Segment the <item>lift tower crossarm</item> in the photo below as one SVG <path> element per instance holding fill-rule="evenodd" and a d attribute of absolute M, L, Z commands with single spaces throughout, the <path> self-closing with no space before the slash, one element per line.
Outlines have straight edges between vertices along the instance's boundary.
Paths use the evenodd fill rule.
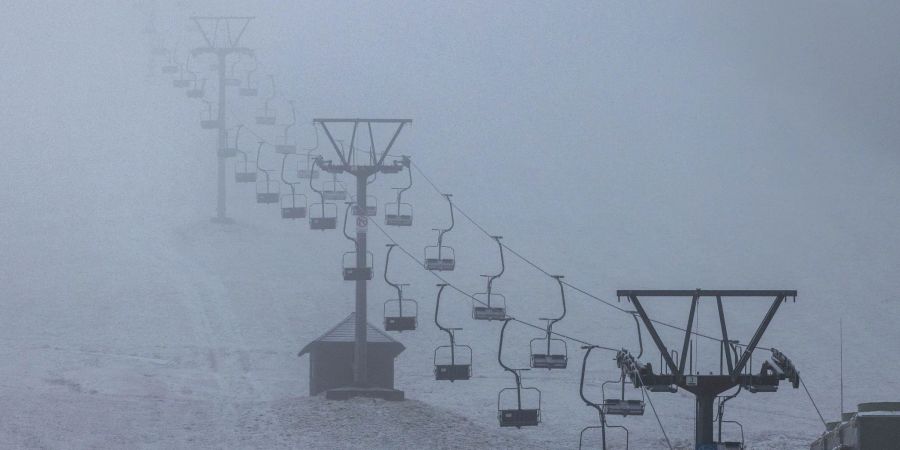
<path fill-rule="evenodd" d="M 780 379 L 790 378 L 795 387 L 799 382 L 794 380 L 800 378 L 787 358 L 782 361 L 773 360 L 780 370 L 776 371 L 767 361 L 758 375 L 742 373 L 779 307 L 787 297 L 796 298 L 797 290 L 696 290 L 618 290 L 617 295 L 630 300 L 654 341 L 671 374 L 654 374 L 649 365 L 630 367 L 635 385 L 668 386 L 674 384 L 694 394 L 696 398 L 696 426 L 695 435 L 697 448 L 713 443 L 713 404 L 716 396 L 736 386 L 765 387 L 772 391 L 776 390 Z M 725 351 L 728 362 L 728 374 L 692 374 L 686 377 L 685 370 L 686 358 L 692 333 L 693 323 L 700 297 L 714 297 L 716 301 L 722 334 L 722 346 L 729 342 L 722 301 L 726 297 L 738 297 L 775 298 L 750 341 L 736 362 L 732 365 L 729 349 Z M 639 299 L 641 297 L 691 297 L 691 307 L 683 341 L 680 362 L 676 364 Z"/>
<path fill-rule="evenodd" d="M 392 174 L 400 172 L 405 166 L 408 170 L 411 161 L 406 156 L 389 164 L 384 162 L 404 126 L 411 123 L 410 119 L 335 118 L 313 119 L 313 124 L 321 126 L 341 162 L 337 164 L 320 156 L 316 158 L 315 165 L 325 172 L 333 174 L 347 173 L 356 177 L 356 206 L 360 214 L 355 238 L 357 254 L 356 269 L 361 270 L 366 267 L 367 243 L 366 225 L 369 219 L 363 214 L 367 209 L 367 189 L 369 177 L 379 173 Z M 356 295 L 355 308 L 356 314 L 353 371 L 353 387 L 364 389 L 369 388 L 367 354 L 367 280 L 360 276 L 355 281 Z M 367 164 L 361 164 L 352 157 L 360 124 L 367 128 L 371 147 L 371 153 Z M 382 151 L 376 150 L 372 128 L 372 124 L 388 124 L 397 126 L 390 140 Z M 334 136 L 329 125 L 346 124 L 352 125 L 349 150 L 345 152 Z M 453 338 L 451 332 L 451 352 Z"/>

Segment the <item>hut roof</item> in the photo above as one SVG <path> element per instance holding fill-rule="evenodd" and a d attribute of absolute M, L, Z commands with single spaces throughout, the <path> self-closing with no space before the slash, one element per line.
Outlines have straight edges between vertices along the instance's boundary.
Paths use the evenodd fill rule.
<path fill-rule="evenodd" d="M 310 351 L 316 346 L 322 343 L 351 343 L 355 342 L 355 333 L 356 313 L 353 312 L 332 328 L 319 337 L 308 344 L 299 352 L 298 356 L 302 356 Z M 397 355 L 405 349 L 402 343 L 398 342 L 381 330 L 377 328 L 370 323 L 367 323 L 367 342 L 370 344 L 380 344 L 395 347 Z"/>

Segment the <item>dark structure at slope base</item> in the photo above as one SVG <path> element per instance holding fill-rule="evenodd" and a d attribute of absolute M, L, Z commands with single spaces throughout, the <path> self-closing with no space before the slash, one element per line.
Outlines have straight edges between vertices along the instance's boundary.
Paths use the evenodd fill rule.
<path fill-rule="evenodd" d="M 298 355 L 310 354 L 309 395 L 316 395 L 325 391 L 327 399 L 343 400 L 355 397 L 368 397 L 389 400 L 404 400 L 404 392 L 394 389 L 394 360 L 405 348 L 402 344 L 396 341 L 370 324 L 367 324 L 368 382 L 367 386 L 354 386 L 353 365 L 356 313 L 352 313 L 330 330 L 304 347 Z"/>

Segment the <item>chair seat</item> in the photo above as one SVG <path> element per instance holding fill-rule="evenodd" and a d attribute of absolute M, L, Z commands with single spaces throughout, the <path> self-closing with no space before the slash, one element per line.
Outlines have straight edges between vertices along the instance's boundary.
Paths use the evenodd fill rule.
<path fill-rule="evenodd" d="M 507 410 L 500 410 L 498 416 L 501 427 L 510 427 L 537 426 L 540 422 L 540 410 L 536 409 L 509 409 Z"/>
<path fill-rule="evenodd" d="M 454 365 L 448 364 L 446 365 L 436 365 L 434 371 L 436 380 L 447 380 L 451 381 L 458 380 L 469 380 L 471 375 L 471 364 L 456 364 Z"/>
<path fill-rule="evenodd" d="M 417 317 L 405 316 L 386 316 L 384 319 L 384 327 L 386 331 L 411 331 L 416 329 L 417 321 Z"/>

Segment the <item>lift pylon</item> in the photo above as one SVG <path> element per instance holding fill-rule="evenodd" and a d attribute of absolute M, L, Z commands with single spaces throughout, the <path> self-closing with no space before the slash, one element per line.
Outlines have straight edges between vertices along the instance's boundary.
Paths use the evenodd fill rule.
<path fill-rule="evenodd" d="M 320 157 L 315 160 L 316 165 L 323 171 L 333 174 L 346 173 L 356 177 L 356 206 L 361 211 L 367 211 L 367 189 L 370 178 L 380 173 L 387 174 L 396 174 L 405 166 L 396 160 L 389 164 L 385 162 L 402 129 L 413 121 L 406 119 L 378 119 L 350 118 L 342 119 L 314 119 L 313 124 L 321 127 L 332 146 L 338 158 L 338 162 L 327 161 Z M 364 391 L 368 386 L 367 328 L 367 279 L 358 276 L 355 280 L 356 286 L 356 299 L 355 306 L 356 314 L 353 370 L 354 368 L 353 387 L 362 395 L 380 395 Z M 368 161 L 350 160 L 350 155 L 344 152 L 332 133 L 332 127 L 353 126 L 349 139 L 350 150 L 354 148 L 360 126 L 367 128 L 371 151 Z M 354 269 L 361 272 L 370 266 L 368 258 L 367 244 L 368 216 L 358 216 L 356 220 L 356 263 Z M 390 140 L 381 151 L 376 150 L 373 126 L 388 125 L 396 127 Z"/>
<path fill-rule="evenodd" d="M 217 119 L 218 137 L 216 152 L 223 148 L 226 138 L 227 127 L 226 112 L 227 107 L 226 84 L 226 63 L 229 56 L 234 55 L 244 55 L 253 56 L 253 52 L 248 48 L 240 46 L 240 41 L 252 17 L 244 17 L 224 16 L 210 17 L 192 16 L 191 19 L 201 32 L 206 45 L 192 50 L 191 54 L 195 57 L 206 54 L 214 55 L 217 60 L 216 66 L 218 74 L 218 115 Z M 226 158 L 219 153 L 218 160 L 217 193 L 217 202 L 216 215 L 212 221 L 223 223 L 229 223 L 233 221 L 228 218 L 226 208 Z"/>
<path fill-rule="evenodd" d="M 651 365 L 641 363 L 627 352 L 619 352 L 617 363 L 629 377 L 634 387 L 669 386 L 680 387 L 696 396 L 696 417 L 695 444 L 698 449 L 716 445 L 713 429 L 714 419 L 714 403 L 716 396 L 736 386 L 758 386 L 758 392 L 772 392 L 776 390 L 780 380 L 790 380 L 794 388 L 799 387 L 799 375 L 790 360 L 775 349 L 771 362 L 765 361 L 759 374 L 750 373 L 749 364 L 752 354 L 781 304 L 789 297 L 796 298 L 797 291 L 792 290 L 618 290 L 617 294 L 619 298 L 625 297 L 632 303 L 657 347 L 664 362 L 665 373 L 655 373 Z M 705 297 L 716 298 L 722 336 L 720 343 L 729 342 L 722 299 L 727 298 L 775 298 L 753 336 L 736 361 L 732 361 L 732 352 L 723 351 L 727 364 L 727 372 L 724 365 L 719 374 L 703 374 L 686 371 L 694 321 L 699 301 Z M 640 301 L 640 297 L 672 297 L 691 298 L 691 307 L 680 354 L 669 350 L 660 337 L 652 321 Z"/>

